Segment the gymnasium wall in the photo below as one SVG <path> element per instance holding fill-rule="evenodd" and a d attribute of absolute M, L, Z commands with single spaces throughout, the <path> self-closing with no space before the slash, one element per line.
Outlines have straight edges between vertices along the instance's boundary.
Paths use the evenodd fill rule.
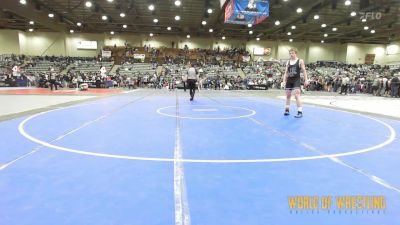
<path fill-rule="evenodd" d="M 255 59 L 289 59 L 289 49 L 293 47 L 299 49 L 299 57 L 304 59 L 306 63 L 313 62 L 320 60 L 333 60 L 351 63 L 364 63 L 366 54 L 375 54 L 375 63 L 383 65 L 388 64 L 400 64 L 400 42 L 390 44 L 392 45 L 364 44 L 348 43 L 350 44 L 330 43 L 292 42 L 253 40 L 248 41 L 237 39 L 229 39 L 223 40 L 219 38 L 195 37 L 187 38 L 173 35 L 167 36 L 162 36 L 156 35 L 152 37 L 145 35 L 138 35 L 118 34 L 114 35 L 106 34 L 74 33 L 76 34 L 49 32 L 25 32 L 14 30 L 0 30 L 0 54 L 8 54 L 12 53 L 30 55 L 49 55 L 72 56 L 85 56 L 89 57 L 97 55 L 103 46 L 123 46 L 127 43 L 133 46 L 170 47 L 174 41 L 174 47 L 183 48 L 186 44 L 190 49 L 197 48 L 207 49 L 220 47 L 221 50 L 228 48 L 246 48 L 251 54 L 255 48 L 271 48 L 271 55 L 267 56 L 254 56 Z M 76 48 L 77 42 L 82 40 L 91 41 L 97 41 L 98 45 L 98 50 L 79 50 Z"/>
<path fill-rule="evenodd" d="M 63 33 L 37 32 L 18 32 L 18 36 L 20 44 L 20 54 L 31 55 L 59 55 L 66 56 L 65 45 L 65 36 Z"/>
<path fill-rule="evenodd" d="M 0 30 L 0 54 L 12 54 L 12 53 L 16 54 L 20 54 L 20 47 L 18 35 L 18 31 L 14 30 Z"/>

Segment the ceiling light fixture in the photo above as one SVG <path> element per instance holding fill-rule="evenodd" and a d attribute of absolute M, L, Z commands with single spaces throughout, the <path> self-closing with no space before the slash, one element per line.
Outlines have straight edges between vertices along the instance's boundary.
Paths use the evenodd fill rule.
<path fill-rule="evenodd" d="M 364 26 L 364 30 L 368 30 L 370 28 L 368 26 Z"/>
<path fill-rule="evenodd" d="M 249 23 L 249 24 L 247 25 L 250 29 L 253 25 Z"/>
<path fill-rule="evenodd" d="M 201 24 L 205 26 L 207 23 L 204 19 Z"/>
<path fill-rule="evenodd" d="M 287 33 L 288 37 L 289 36 L 293 34 L 290 32 Z"/>
<path fill-rule="evenodd" d="M 153 20 L 154 23 L 158 23 L 160 21 L 156 18 L 154 19 Z"/>
<path fill-rule="evenodd" d="M 81 22 L 77 22 L 77 24 L 76 25 L 80 27 L 81 25 L 82 27 L 82 23 Z"/>
<path fill-rule="evenodd" d="M 223 35 L 222 40 L 225 40 L 227 38 L 224 36 Z"/>
<path fill-rule="evenodd" d="M 175 20 L 178 21 L 180 20 L 180 16 L 178 14 L 176 17 L 175 15 Z"/>
<path fill-rule="evenodd" d="M 367 21 L 364 17 L 361 21 L 364 23 Z"/>
<path fill-rule="evenodd" d="M 324 40 L 321 40 L 321 43 L 324 43 Z"/>
<path fill-rule="evenodd" d="M 251 31 L 250 29 L 249 34 L 252 35 L 253 33 L 252 29 Z"/>
<path fill-rule="evenodd" d="M 127 27 L 127 25 L 125 24 L 122 26 L 125 30 Z"/>
<path fill-rule="evenodd" d="M 172 28 L 170 27 L 166 27 L 168 28 L 166 29 L 170 31 Z"/>
<path fill-rule="evenodd" d="M 210 14 L 213 13 L 213 9 L 210 8 L 206 11 Z"/>
<path fill-rule="evenodd" d="M 209 29 L 209 32 L 212 33 L 213 31 L 213 29 Z"/>
<path fill-rule="evenodd" d="M 278 25 L 276 26 L 280 25 L 280 21 L 278 19 L 276 22 L 275 20 L 275 25 Z"/>
<path fill-rule="evenodd" d="M 325 32 L 324 37 L 328 37 L 328 33 L 327 35 Z"/>
<path fill-rule="evenodd" d="M 327 25 L 325 23 L 320 25 L 322 26 L 320 27 L 325 28 Z"/>
<path fill-rule="evenodd" d="M 369 31 L 373 34 L 374 32 L 375 34 L 375 30 L 374 30 Z"/>
<path fill-rule="evenodd" d="M 120 13 L 120 17 L 124 18 L 126 15 L 125 13 Z"/>
<path fill-rule="evenodd" d="M 347 6 L 351 5 L 351 1 L 350 0 L 346 0 L 345 3 L 346 7 Z"/>
<path fill-rule="evenodd" d="M 189 35 L 185 36 L 189 39 L 191 36 Z"/>
<path fill-rule="evenodd" d="M 289 39 L 289 42 L 293 42 L 293 39 Z"/>
<path fill-rule="evenodd" d="M 102 21 L 103 19 L 104 21 L 108 19 L 109 18 L 105 15 L 103 15 L 102 17 Z"/>
<path fill-rule="evenodd" d="M 150 4 L 148 7 L 149 10 L 152 11 L 156 8 L 155 7 L 153 4 Z"/>
<path fill-rule="evenodd" d="M 334 27 L 333 26 L 332 31 L 337 31 L 337 29 L 338 28 Z"/>
<path fill-rule="evenodd" d="M 258 41 L 261 39 L 258 37 L 255 39 Z"/>
<path fill-rule="evenodd" d="M 34 21 L 30 21 L 29 23 L 30 25 L 34 25 Z"/>
<path fill-rule="evenodd" d="M 180 6 L 181 5 L 181 1 L 179 0 L 177 0 L 174 2 L 175 6 Z"/>
<path fill-rule="evenodd" d="M 113 35 L 115 34 L 114 31 L 111 31 L 110 34 Z"/>
<path fill-rule="evenodd" d="M 296 26 L 292 25 L 294 26 L 291 26 L 292 31 L 293 30 L 296 29 Z"/>
<path fill-rule="evenodd" d="M 314 15 L 314 17 L 312 17 L 316 20 L 318 20 L 320 18 L 319 15 Z"/>
<path fill-rule="evenodd" d="M 90 1 L 86 1 L 85 4 L 85 6 L 89 8 L 92 7 L 92 2 Z"/>
<path fill-rule="evenodd" d="M 75 32 L 74 31 L 72 28 L 70 31 L 71 34 Z"/>
<path fill-rule="evenodd" d="M 33 32 L 35 30 L 31 28 L 30 27 L 29 32 Z"/>
<path fill-rule="evenodd" d="M 26 5 L 25 4 L 27 3 L 26 0 L 20 0 L 20 4 Z"/>
<path fill-rule="evenodd" d="M 296 12 L 298 13 L 302 13 L 303 9 L 302 11 L 302 8 L 297 8 Z"/>
<path fill-rule="evenodd" d="M 155 35 L 152 33 L 150 33 L 149 36 L 152 37 Z"/>
<path fill-rule="evenodd" d="M 353 17 L 357 15 L 358 14 L 354 11 L 352 11 L 350 15 L 351 16 Z"/>

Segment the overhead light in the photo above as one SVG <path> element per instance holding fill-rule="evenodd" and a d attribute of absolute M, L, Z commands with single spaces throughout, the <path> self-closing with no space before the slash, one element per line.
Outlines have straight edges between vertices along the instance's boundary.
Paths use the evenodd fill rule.
<path fill-rule="evenodd" d="M 222 40 L 225 40 L 227 38 L 224 36 L 223 35 Z"/>
<path fill-rule="evenodd" d="M 158 19 L 156 18 L 154 19 L 153 20 L 154 23 L 158 23 Z"/>
<path fill-rule="evenodd" d="M 70 31 L 71 34 L 75 32 L 74 31 L 72 28 Z"/>
<path fill-rule="evenodd" d="M 290 32 L 287 33 L 288 37 L 289 36 L 293 34 Z"/>
<path fill-rule="evenodd" d="M 303 9 L 302 11 L 302 8 L 297 8 L 296 12 L 298 13 L 302 13 Z"/>
<path fill-rule="evenodd" d="M 249 24 L 247 25 L 250 29 L 253 25 L 249 23 Z"/>
<path fill-rule="evenodd" d="M 319 15 L 314 15 L 314 17 L 312 17 L 316 20 L 318 20 L 320 18 Z"/>
<path fill-rule="evenodd" d="M 29 32 L 33 32 L 35 30 L 31 28 L 30 27 Z"/>
<path fill-rule="evenodd" d="M 156 8 L 155 7 L 153 4 L 150 4 L 148 7 L 149 10 L 152 11 Z"/>
<path fill-rule="evenodd" d="M 212 33 L 213 31 L 213 29 L 209 29 L 209 32 Z"/>
<path fill-rule="evenodd" d="M 324 24 L 321 24 L 321 27 L 325 28 L 327 26 L 324 22 Z"/>
<path fill-rule="evenodd" d="M 127 25 L 125 23 L 122 27 L 125 29 L 126 27 L 127 29 Z"/>
<path fill-rule="evenodd" d="M 321 40 L 321 43 L 324 43 L 324 40 Z"/>
<path fill-rule="evenodd" d="M 178 14 L 176 17 L 175 15 L 175 20 L 178 21 L 180 20 L 180 16 Z"/>
<path fill-rule="evenodd" d="M 350 0 L 346 0 L 345 3 L 346 7 L 347 6 L 351 5 L 351 1 Z"/>
<path fill-rule="evenodd" d="M 325 32 L 324 37 L 328 37 L 328 34 L 326 33 Z"/>
<path fill-rule="evenodd" d="M 278 19 L 276 22 L 275 20 L 275 25 L 278 25 L 276 26 L 280 25 L 280 21 Z"/>
<path fill-rule="evenodd" d="M 126 15 L 125 13 L 120 13 L 120 17 L 124 18 Z"/>
<path fill-rule="evenodd" d="M 252 35 L 253 33 L 252 29 L 251 31 L 250 29 L 249 34 Z"/>
<path fill-rule="evenodd" d="M 77 24 L 76 25 L 80 27 L 82 25 L 81 22 L 77 22 Z"/>
<path fill-rule="evenodd" d="M 202 25 L 204 25 L 204 27 L 207 23 L 204 19 L 202 22 Z"/>
<path fill-rule="evenodd" d="M 150 33 L 149 36 L 152 37 L 155 35 L 152 33 Z"/>
<path fill-rule="evenodd" d="M 213 13 L 213 9 L 210 8 L 206 11 L 210 14 Z"/>
<path fill-rule="evenodd" d="M 105 15 L 103 15 L 102 17 L 102 21 L 103 19 L 104 21 L 108 19 L 109 18 Z"/>
<path fill-rule="evenodd" d="M 112 2 L 114 1 L 112 0 L 106 0 L 111 3 Z"/>
<path fill-rule="evenodd" d="M 20 0 L 20 4 L 26 5 L 25 4 L 27 3 L 26 0 Z"/>
<path fill-rule="evenodd" d="M 367 21 L 366 18 L 363 18 L 361 21 L 364 23 Z"/>
<path fill-rule="evenodd" d="M 85 4 L 85 6 L 89 8 L 92 7 L 92 2 L 90 1 L 86 1 Z"/>
<path fill-rule="evenodd" d="M 289 39 L 289 42 L 293 42 L 293 39 Z"/>
<path fill-rule="evenodd" d="M 189 35 L 185 36 L 189 39 L 191 36 Z"/>
<path fill-rule="evenodd" d="M 372 30 L 369 32 L 374 33 L 375 33 L 375 30 Z"/>
<path fill-rule="evenodd" d="M 364 30 L 368 30 L 370 28 L 368 26 L 364 26 Z"/>
<path fill-rule="evenodd" d="M 261 39 L 258 37 L 255 39 L 258 41 Z"/>
<path fill-rule="evenodd" d="M 113 31 L 111 31 L 110 34 L 113 35 L 116 33 Z"/>
<path fill-rule="evenodd" d="M 181 1 L 180 0 L 176 0 L 175 3 L 176 6 L 180 6 L 181 5 Z"/>
<path fill-rule="evenodd" d="M 30 21 L 29 23 L 30 25 L 34 25 L 34 21 Z"/>
<path fill-rule="evenodd" d="M 50 18 L 54 18 L 54 14 L 53 13 L 49 13 L 48 16 Z"/>
<path fill-rule="evenodd" d="M 332 31 L 337 31 L 337 29 L 338 28 L 334 27 L 333 26 Z"/>
<path fill-rule="evenodd" d="M 353 17 L 357 15 L 358 14 L 354 11 L 352 11 L 350 15 L 351 16 Z"/>
<path fill-rule="evenodd" d="M 172 28 L 170 27 L 166 27 L 168 28 L 166 29 L 170 31 Z"/>
<path fill-rule="evenodd" d="M 294 26 L 291 26 L 292 31 L 293 30 L 296 29 L 296 26 L 292 25 Z"/>

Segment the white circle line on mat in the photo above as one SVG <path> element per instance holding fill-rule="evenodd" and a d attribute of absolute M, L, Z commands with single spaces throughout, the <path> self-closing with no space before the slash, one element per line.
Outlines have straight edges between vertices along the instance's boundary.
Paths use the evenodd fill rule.
<path fill-rule="evenodd" d="M 385 126 L 389 130 L 390 134 L 387 140 L 383 142 L 376 145 L 348 152 L 313 156 L 298 157 L 278 158 L 254 159 L 221 160 L 215 159 L 216 160 L 204 159 L 179 159 L 178 161 L 190 163 L 264 163 L 279 162 L 298 161 L 313 160 L 329 158 L 335 158 L 339 157 L 355 155 L 370 152 L 381 148 L 393 142 L 396 137 L 396 133 L 394 129 L 388 124 L 378 119 L 363 115 L 355 114 L 375 121 Z M 66 108 L 57 109 L 49 111 L 43 112 L 30 116 L 24 120 L 19 124 L 18 129 L 21 135 L 30 140 L 46 147 L 61 151 L 85 155 L 110 158 L 132 160 L 150 161 L 169 162 L 173 162 L 178 160 L 172 158 L 144 157 L 123 155 L 113 154 L 97 153 L 93 151 L 87 151 L 59 146 L 52 144 L 34 137 L 25 131 L 25 125 L 31 120 L 41 115 L 52 112 L 72 107 L 64 107 Z"/>

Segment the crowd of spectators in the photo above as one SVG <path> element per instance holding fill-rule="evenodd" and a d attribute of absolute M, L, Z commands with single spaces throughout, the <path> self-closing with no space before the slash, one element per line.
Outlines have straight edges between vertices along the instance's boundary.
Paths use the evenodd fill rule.
<path fill-rule="evenodd" d="M 200 77 L 198 83 L 199 88 L 232 90 L 233 89 L 282 89 L 282 75 L 285 69 L 285 62 L 272 61 L 266 62 L 240 62 L 218 57 L 234 57 L 249 54 L 243 49 L 227 49 L 221 50 L 217 48 L 212 50 L 204 49 L 195 49 L 190 51 L 205 57 L 194 59 L 188 58 L 184 48 L 179 50 L 175 57 L 164 55 L 163 70 L 155 72 L 160 64 L 154 58 L 149 64 L 154 72 L 139 73 L 134 71 L 120 75 L 119 70 L 114 74 L 108 73 L 106 77 L 99 70 L 91 71 L 76 71 L 74 65 L 82 63 L 94 63 L 100 67 L 107 59 L 99 57 L 67 57 L 45 56 L 28 57 L 23 55 L 0 55 L 0 81 L 2 86 L 17 86 L 21 85 L 41 87 L 49 87 L 50 79 L 54 77 L 59 87 L 78 87 L 80 83 L 87 83 L 94 87 L 144 87 L 159 88 L 166 87 L 173 88 L 182 86 L 187 63 L 194 63 L 199 72 Z M 306 68 L 309 74 L 309 85 L 303 88 L 308 91 L 316 91 L 335 92 L 341 94 L 348 94 L 363 93 L 378 96 L 399 97 L 399 82 L 400 66 L 394 67 L 374 65 L 348 64 L 330 61 L 319 61 L 319 62 L 307 64 Z M 43 62 L 53 63 L 45 72 L 25 72 Z M 140 62 L 131 57 L 124 57 L 125 64 L 135 64 Z M 11 66 L 20 65 L 21 70 L 16 77 L 11 70 Z M 146 46 L 145 50 L 160 54 L 160 52 Z M 238 72 L 239 67 L 244 73 Z"/>

